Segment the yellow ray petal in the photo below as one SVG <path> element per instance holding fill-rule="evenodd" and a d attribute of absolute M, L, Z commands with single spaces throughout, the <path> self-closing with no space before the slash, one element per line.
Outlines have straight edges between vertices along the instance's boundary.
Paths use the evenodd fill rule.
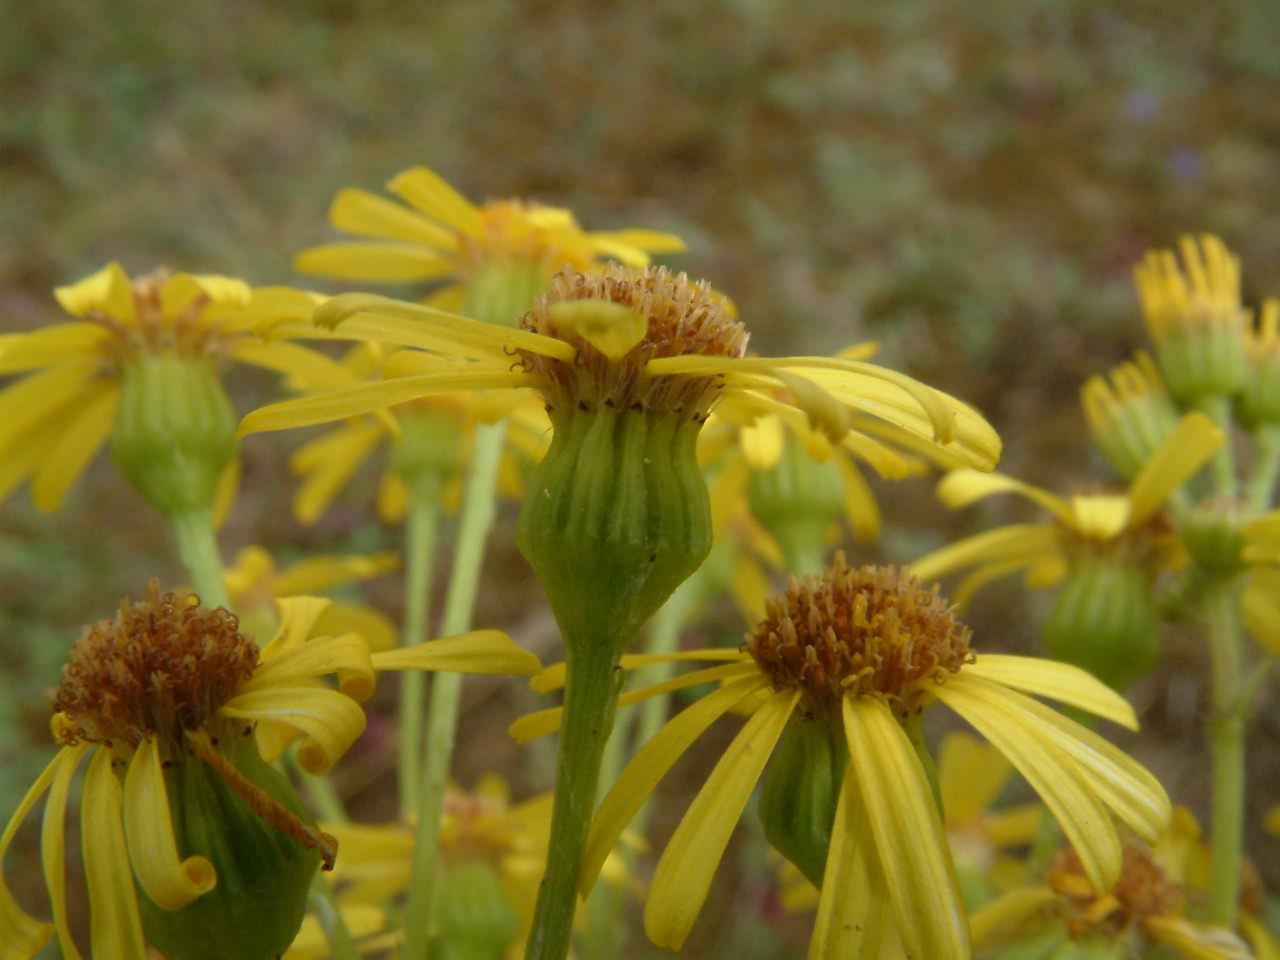
<path fill-rule="evenodd" d="M 447 226 L 472 236 L 480 235 L 484 228 L 484 221 L 476 207 L 433 171 L 423 166 L 416 166 L 401 172 L 386 185 L 388 189 L 425 214 Z"/>
<path fill-rule="evenodd" d="M 38 423 L 18 436 L 9 444 L 8 449 L 0 450 L 0 501 L 6 498 L 30 476 L 61 438 L 55 430 L 49 429 L 47 424 Z"/>
<path fill-rule="evenodd" d="M 632 228 L 613 231 L 592 231 L 586 235 L 593 245 L 603 253 L 622 262 L 642 267 L 647 265 L 649 259 L 647 255 L 642 262 L 633 262 L 619 258 L 614 251 L 625 248 L 647 254 L 682 252 L 687 249 L 683 239 L 672 233 L 647 229 Z"/>
<path fill-rule="evenodd" d="M 1135 522 L 1130 500 L 1126 496 L 1106 495 L 1077 495 L 1070 498 L 1071 517 L 1069 524 L 1078 534 L 1084 537 L 1105 542 L 1113 540 Z"/>
<path fill-rule="evenodd" d="M 91 952 L 94 960 L 137 960 L 147 954 L 122 821 L 123 804 L 121 786 L 111 766 L 111 750 L 99 749 L 95 753 L 86 776 L 81 809 L 82 853 L 90 904 L 90 930 Z"/>
<path fill-rule="evenodd" d="M 1058 895 L 1049 887 L 1028 887 L 1011 891 L 994 900 L 987 902 L 970 916 L 970 928 L 973 941 L 976 946 L 986 946 L 989 940 L 1015 932 L 1047 906 L 1058 899 Z"/>
<path fill-rule="evenodd" d="M 334 602 L 316 623 L 317 633 L 331 635 L 354 633 L 364 638 L 371 653 L 390 649 L 398 643 L 398 632 L 394 623 L 379 611 L 361 604 Z"/>
<path fill-rule="evenodd" d="M 945 821 L 948 826 L 961 826 L 977 822 L 995 801 L 1008 782 L 1013 771 L 1010 762 L 992 745 L 982 743 L 968 733 L 956 731 L 945 735 L 939 748 L 937 766 L 939 789 L 942 799 Z"/>
<path fill-rule="evenodd" d="M 742 675 L 758 675 L 758 668 L 752 663 L 734 663 L 689 673 L 650 687 L 624 693 L 620 696 L 617 705 L 621 707 L 633 705 L 661 694 L 716 681 L 729 680 Z M 562 720 L 563 708 L 557 707 L 538 711 L 521 717 L 511 724 L 508 732 L 517 742 L 524 743 L 559 730 Z"/>
<path fill-rule="evenodd" d="M 878 538 L 881 519 L 880 512 L 871 488 L 861 473 L 845 456 L 838 455 L 833 458 L 842 479 L 844 496 L 843 503 L 845 518 L 856 540 L 871 542 Z"/>
<path fill-rule="evenodd" d="M 1145 918 L 1142 925 L 1152 939 L 1175 949 L 1179 955 L 1187 960 L 1254 960 L 1254 954 L 1246 943 L 1228 928 L 1195 924 L 1184 917 L 1172 914 Z"/>
<path fill-rule="evenodd" d="M 785 437 L 781 420 L 776 416 L 766 416 L 758 419 L 752 424 L 743 428 L 740 432 L 739 442 L 743 454 L 748 464 L 753 468 L 759 470 L 771 469 L 777 465 L 782 455 Z"/>
<path fill-rule="evenodd" d="M 235 696 L 218 710 L 220 715 L 241 719 L 269 721 L 291 727 L 303 733 L 307 739 L 300 747 L 297 754 L 299 764 L 310 773 L 326 774 L 362 733 L 366 723 L 363 709 L 351 698 L 335 690 L 312 686 L 274 686 Z"/>
<path fill-rule="evenodd" d="M 763 619 L 766 613 L 766 598 L 771 594 L 771 585 L 767 573 L 761 565 L 748 555 L 740 555 L 734 562 L 728 587 L 734 601 L 745 622 L 754 623 Z"/>
<path fill-rule="evenodd" d="M 281 341 L 244 338 L 233 343 L 228 354 L 238 361 L 288 375 L 294 387 L 300 389 L 329 390 L 362 382 L 341 364 L 318 352 L 298 344 Z"/>
<path fill-rule="evenodd" d="M 154 740 L 147 737 L 137 749 L 126 773 L 123 797 L 123 815 L 129 860 L 140 884 L 152 901 L 165 910 L 178 910 L 215 887 L 218 874 L 208 859 L 197 854 L 181 859 L 174 834 L 167 791 L 158 748 Z"/>
<path fill-rule="evenodd" d="M 982 563 L 966 576 L 949 591 L 950 598 L 958 610 L 962 611 L 966 609 L 978 591 L 987 584 L 993 581 L 1028 568 L 1028 560 L 1017 558 L 1005 561 Z M 1032 587 L 1029 579 L 1028 586 Z"/>
<path fill-rule="evenodd" d="M 981 564 L 1018 561 L 1020 566 L 1060 552 L 1060 535 L 1054 526 L 1041 524 L 1019 524 L 999 528 L 956 541 L 912 563 L 907 569 L 926 584 L 965 567 Z"/>
<path fill-rule="evenodd" d="M 986 694 L 985 681 L 965 682 L 963 672 L 933 688 L 934 695 L 961 716 L 1005 754 L 1049 807 L 1071 842 L 1094 889 L 1100 892 L 1109 889 L 1119 876 L 1122 864 L 1122 847 L 1117 833 L 1106 808 L 1085 781 L 1082 773 L 1052 740 L 1045 742 L 1034 734 L 1021 728 L 999 700 Z"/>
<path fill-rule="evenodd" d="M 1185 415 L 1177 426 L 1162 443 L 1132 482 L 1129 493 L 1132 509 L 1132 523 L 1137 524 L 1154 514 L 1174 491 L 1199 470 L 1213 455 L 1223 442 L 1222 432 L 1204 414 L 1193 412 Z"/>
<path fill-rule="evenodd" d="M 636 752 L 596 811 L 584 853 L 579 892 L 585 897 L 594 885 L 602 867 L 626 826 L 674 764 L 712 724 L 742 700 L 767 686 L 768 682 L 762 675 L 729 682 L 691 705 L 671 719 L 651 740 Z"/>
<path fill-rule="evenodd" d="M 354 633 L 344 635 L 319 637 L 293 647 L 278 655 L 261 662 L 251 678 L 237 689 L 240 694 L 285 685 L 296 685 L 300 682 L 332 674 L 337 675 L 340 691 L 358 702 L 365 702 L 372 694 L 376 684 L 374 668 L 366 640 Z"/>
<path fill-rule="evenodd" d="M 58 509 L 70 488 L 86 469 L 112 431 L 120 391 L 114 383 L 103 381 L 89 386 L 77 401 L 78 410 L 67 422 L 59 425 L 60 434 L 32 475 L 32 496 L 36 507 L 43 512 L 53 512 Z"/>
<path fill-rule="evenodd" d="M 0 870 L 0 930 L 3 930 L 9 947 L 17 957 L 27 958 L 34 957 L 47 945 L 54 932 L 54 927 L 27 914 L 14 900 Z M 55 776 L 66 760 L 64 754 L 68 748 L 62 748 L 45 768 L 23 797 L 0 838 L 0 866 L 20 827 L 35 805 L 49 788 Z"/>
<path fill-rule="evenodd" d="M 292 472 L 306 475 L 292 503 L 295 516 L 303 525 L 311 525 L 320 517 L 386 435 L 385 427 L 373 420 L 360 420 L 340 427 L 298 448 L 289 461 Z"/>
<path fill-rule="evenodd" d="M 1138 721 L 1131 705 L 1119 694 L 1079 667 L 1049 659 L 999 654 L 979 654 L 975 662 L 963 668 L 966 673 L 1031 694 L 1045 697 L 1079 708 L 1132 730 L 1138 730 Z"/>
<path fill-rule="evenodd" d="M 96 361 L 74 361 L 32 374 L 0 390 L 0 453 L 7 454 L 16 441 L 20 439 L 27 430 L 46 418 L 50 418 L 65 404 L 75 400 L 95 374 Z"/>
<path fill-rule="evenodd" d="M 516 644 L 506 633 L 496 630 L 476 630 L 468 633 L 376 653 L 372 657 L 375 670 L 419 670 L 531 676 L 541 670 L 541 663 L 535 655 Z"/>
<path fill-rule="evenodd" d="M 213 523 L 215 530 L 221 530 L 227 519 L 239 490 L 241 471 L 241 462 L 238 455 L 227 463 L 219 477 L 214 496 L 213 513 Z"/>
<path fill-rule="evenodd" d="M 727 749 L 690 806 L 667 845 L 656 868 L 644 914 L 646 933 L 655 945 L 679 951 L 701 909 L 728 841 L 798 700 L 799 691 L 782 691 L 775 694 L 750 718 Z"/>
<path fill-rule="evenodd" d="M 1248 913 L 1242 913 L 1240 920 L 1242 930 L 1255 954 L 1255 960 L 1280 960 L 1280 944 L 1270 933 L 1264 925 Z"/>
<path fill-rule="evenodd" d="M 396 474 L 384 473 L 379 482 L 376 500 L 376 509 L 379 519 L 387 525 L 400 523 L 407 514 L 409 495 L 406 486 Z"/>
<path fill-rule="evenodd" d="M 80 954 L 71 936 L 67 918 L 67 907 L 65 865 L 65 819 L 70 783 L 81 760 L 89 746 L 86 742 L 72 747 L 65 747 L 59 751 L 49 790 L 49 795 L 42 823 L 41 840 L 42 864 L 60 948 L 65 960 L 80 960 Z M 82 802 L 82 818 L 90 815 L 92 798 L 87 784 Z M 95 761 L 105 757 L 109 771 L 110 751 L 105 749 L 95 750 Z M 92 945 L 96 956 L 98 943 L 94 941 Z"/>
<path fill-rule="evenodd" d="M 888 897 L 865 810 L 856 779 L 849 770 L 845 772 L 835 816 L 814 929 L 809 948 L 809 960 L 828 960 L 841 957 L 880 958 L 885 923 L 892 911 L 884 908 Z"/>
<path fill-rule="evenodd" d="M 898 927 L 911 955 L 929 958 L 967 960 L 970 956 L 967 922 L 956 885 L 948 847 L 928 780 L 912 745 L 888 707 L 877 698 L 842 699 L 845 735 L 850 750 L 849 769 L 857 781 L 859 793 L 865 806 L 868 829 L 864 837 L 872 838 Z"/>
<path fill-rule="evenodd" d="M 167 318 L 175 318 L 202 297 L 220 306 L 240 307 L 248 304 L 252 297 L 252 290 L 243 280 L 225 275 L 178 273 L 172 275 L 165 281 L 161 290 L 161 305 L 163 315 Z"/>
<path fill-rule="evenodd" d="M 47 366 L 87 354 L 92 355 L 111 337 L 105 326 L 93 323 L 65 323 L 13 336 L 0 346 L 0 373 L 16 373 Z"/>
<path fill-rule="evenodd" d="M 452 275 L 458 271 L 454 258 L 442 256 L 434 249 L 395 243 L 355 242 L 319 245 L 305 249 L 295 256 L 293 266 L 300 273 L 354 280 L 397 282 L 423 281 Z"/>
<path fill-rule="evenodd" d="M 411 244 L 422 244 L 444 252 L 458 251 L 458 241 L 456 235 L 417 213 L 387 199 L 364 190 L 353 188 L 344 188 L 337 193 L 330 209 L 330 222 L 337 229 L 359 236 L 395 240 Z"/>
<path fill-rule="evenodd" d="M 70 285 L 54 288 L 54 296 L 65 311 L 74 316 L 80 317 L 95 311 L 101 311 L 126 326 L 133 326 L 136 322 L 136 312 L 130 279 L 118 263 L 112 262 L 96 272 Z"/>
<path fill-rule="evenodd" d="M 314 632 L 316 622 L 333 601 L 326 598 L 304 596 L 277 598 L 276 605 L 279 612 L 279 625 L 270 642 L 261 650 L 260 663 L 264 664 L 303 645 Z"/>
<path fill-rule="evenodd" d="M 734 648 L 709 648 L 707 649 L 681 651 L 670 654 L 626 654 L 621 657 L 619 665 L 621 670 L 628 671 L 657 664 L 691 662 L 744 661 L 744 654 Z M 531 688 L 540 693 L 552 692 L 565 687 L 566 673 L 566 662 L 560 662 L 542 669 L 530 682 Z"/>
<path fill-rule="evenodd" d="M 610 359 L 617 360 L 625 356 L 645 338 L 648 328 L 648 318 L 626 306 L 605 300 L 585 299 L 552 304 L 547 307 L 548 314 L 559 330 L 585 340 Z"/>
<path fill-rule="evenodd" d="M 438 374 L 402 378 L 392 381 L 379 381 L 332 392 L 271 404 L 257 409 L 244 417 L 239 428 L 239 436 L 330 422 L 372 412 L 423 397 L 462 390 L 485 389 L 510 389 L 534 385 L 539 381 L 533 375 L 507 369 L 476 365 L 476 369 L 458 373 Z"/>
<path fill-rule="evenodd" d="M 1065 500 L 1046 490 L 1005 475 L 984 473 L 972 470 L 958 470 L 950 473 L 939 482 L 937 492 L 940 499 L 950 508 L 960 508 L 999 493 L 1015 493 L 1030 500 L 1048 511 L 1065 524 L 1071 524 L 1075 516 Z"/>
<path fill-rule="evenodd" d="M 400 569 L 400 559 L 398 554 L 388 550 L 377 554 L 358 555 L 314 555 L 302 560 L 280 572 L 273 585 L 275 596 L 287 596 L 321 591 L 348 584 L 373 578 Z"/>

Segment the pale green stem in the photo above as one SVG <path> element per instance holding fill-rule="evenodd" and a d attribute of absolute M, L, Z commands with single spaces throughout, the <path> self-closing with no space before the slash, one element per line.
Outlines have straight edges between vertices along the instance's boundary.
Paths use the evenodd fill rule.
<path fill-rule="evenodd" d="M 230 601 L 226 590 L 223 570 L 213 520 L 212 509 L 175 513 L 170 516 L 176 539 L 181 560 L 190 575 L 193 589 L 200 598 L 203 605 L 210 608 L 219 607 L 230 609 Z"/>
<path fill-rule="evenodd" d="M 427 730 L 427 747 L 406 915 L 403 960 L 419 960 L 427 956 L 441 817 L 454 748 L 462 675 L 442 672 L 433 678 Z M 471 627 L 481 566 L 495 511 L 496 478 L 507 425 L 502 422 L 477 428 L 462 508 L 452 570 L 443 614 L 442 633 L 447 636 L 463 633 Z"/>
<path fill-rule="evenodd" d="M 303 773 L 302 779 L 305 790 L 313 808 L 323 821 L 341 823 L 347 822 L 349 818 L 337 789 L 329 777 Z"/>
<path fill-rule="evenodd" d="M 614 651 L 621 646 L 613 636 L 580 636 L 566 639 L 566 688 L 547 868 L 541 883 L 532 928 L 526 951 L 526 960 L 564 960 L 570 950 L 584 850 L 595 805 L 600 764 L 611 729 L 622 678 Z"/>
<path fill-rule="evenodd" d="M 435 546 L 440 480 L 437 472 L 426 470 L 409 485 L 410 500 L 405 543 L 404 622 L 401 645 L 410 646 L 427 641 L 432 563 Z M 425 707 L 426 673 L 419 671 L 404 671 L 401 676 L 401 695 L 399 705 L 399 795 L 401 816 L 407 820 L 418 811 L 422 784 L 423 742 Z"/>
<path fill-rule="evenodd" d="M 359 952 L 356 947 L 335 900 L 333 890 L 318 871 L 312 883 L 308 899 L 308 908 L 320 924 L 328 943 L 330 960 L 359 960 Z"/>
<path fill-rule="evenodd" d="M 1232 929 L 1236 927 L 1243 848 L 1245 792 L 1245 740 L 1247 699 L 1244 688 L 1243 645 L 1238 615 L 1239 585 L 1224 584 L 1204 599 L 1207 612 L 1212 674 L 1211 681 L 1212 700 L 1208 728 L 1212 770 L 1211 821 L 1212 846 L 1210 892 L 1210 920 Z"/>
<path fill-rule="evenodd" d="M 1237 486 L 1232 439 L 1231 401 L 1228 397 L 1211 396 L 1203 398 L 1200 402 L 1201 409 L 1222 431 L 1224 440 L 1215 454 L 1212 467 L 1216 494 L 1221 497 L 1232 498 L 1236 496 Z"/>
<path fill-rule="evenodd" d="M 1264 425 L 1254 432 L 1255 446 L 1255 459 L 1246 488 L 1247 505 L 1251 514 L 1260 514 L 1270 506 L 1277 477 L 1280 473 L 1280 427 L 1273 425 Z"/>

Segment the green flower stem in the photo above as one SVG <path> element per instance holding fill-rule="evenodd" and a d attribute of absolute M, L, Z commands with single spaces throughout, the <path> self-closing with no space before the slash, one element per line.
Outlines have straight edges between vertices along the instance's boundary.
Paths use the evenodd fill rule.
<path fill-rule="evenodd" d="M 1246 488 L 1247 505 L 1251 513 L 1260 514 L 1270 506 L 1277 477 L 1280 473 L 1280 427 L 1270 424 L 1261 426 L 1254 434 L 1255 444 L 1255 461 Z"/>
<path fill-rule="evenodd" d="M 1220 396 L 1208 396 L 1201 399 L 1200 404 L 1202 410 L 1217 425 L 1224 435 L 1224 440 L 1214 457 L 1212 468 L 1216 494 L 1221 497 L 1232 498 L 1236 496 L 1237 486 L 1232 439 L 1231 398 Z"/>
<path fill-rule="evenodd" d="M 579 637 L 566 640 L 566 689 L 547 869 L 540 888 L 525 960 L 564 960 L 570 949 L 583 855 L 594 808 L 601 763 L 621 688 L 622 674 L 617 668 L 619 645 L 613 637 Z"/>
<path fill-rule="evenodd" d="M 334 897 L 334 892 L 321 873 L 317 872 L 312 884 L 308 900 L 309 911 L 316 917 L 324 933 L 329 946 L 329 954 L 332 960 L 359 960 L 360 956 Z"/>
<path fill-rule="evenodd" d="M 193 589 L 200 596 L 203 606 L 230 608 L 216 535 L 214 530 L 212 509 L 199 509 L 170 514 L 181 560 L 190 575 Z"/>
<path fill-rule="evenodd" d="M 401 643 L 406 647 L 427 640 L 432 564 L 435 546 L 441 480 L 437 472 L 424 469 L 410 486 L 410 503 L 405 546 L 405 619 Z M 407 671 L 402 674 L 399 708 L 399 797 L 401 815 L 407 820 L 418 810 L 422 785 L 423 741 L 425 706 L 426 674 L 420 671 Z"/>
<path fill-rule="evenodd" d="M 1245 786 L 1245 736 L 1247 701 L 1244 689 L 1243 646 L 1238 614 L 1239 584 L 1225 584 L 1206 598 L 1212 674 L 1212 710 L 1208 723 L 1212 776 L 1211 801 L 1211 829 L 1212 847 L 1210 893 L 1210 920 L 1234 929 L 1236 925 L 1243 849 Z"/>
<path fill-rule="evenodd" d="M 443 672 L 434 676 L 427 728 L 427 746 L 406 915 L 403 960 L 418 960 L 427 956 L 441 817 L 455 742 L 462 675 Z M 465 492 L 453 564 L 443 615 L 442 634 L 448 636 L 463 633 L 471 627 L 480 572 L 488 535 L 494 519 L 497 473 L 507 425 L 502 422 L 477 428 Z"/>
<path fill-rule="evenodd" d="M 337 789 L 329 777 L 303 773 L 302 778 L 304 789 L 313 807 L 322 821 L 341 823 L 347 822 L 349 818 Z"/>

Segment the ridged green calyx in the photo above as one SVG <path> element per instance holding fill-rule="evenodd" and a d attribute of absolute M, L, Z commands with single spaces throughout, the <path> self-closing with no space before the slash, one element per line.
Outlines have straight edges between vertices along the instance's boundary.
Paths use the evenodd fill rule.
<path fill-rule="evenodd" d="M 751 471 L 748 485 L 748 496 L 752 513 L 778 541 L 783 550 L 788 570 L 798 576 L 820 571 L 824 562 L 828 533 L 841 517 L 844 504 L 842 479 L 835 463 L 816 460 L 794 436 L 788 433 L 778 463 L 771 468 Z"/>
<path fill-rule="evenodd" d="M 788 859 L 815 885 L 821 886 L 842 782 L 848 761 L 848 750 L 838 723 L 833 726 L 822 719 L 797 715 L 792 718 L 767 770 L 759 806 L 759 815 L 770 845 Z"/>
<path fill-rule="evenodd" d="M 153 505 L 169 516 L 211 508 L 220 477 L 236 453 L 236 415 L 210 357 L 171 350 L 138 352 L 122 370 L 120 398 L 111 445 L 112 458 L 126 478 Z"/>
<path fill-rule="evenodd" d="M 1082 667 L 1115 689 L 1122 690 L 1154 667 L 1161 653 L 1160 622 L 1153 586 L 1148 574 L 1142 567 L 1125 558 L 1089 557 L 1077 561 L 1060 590 L 1045 628 L 1046 649 L 1050 656 Z"/>
<path fill-rule="evenodd" d="M 502 960 L 518 933 L 518 918 L 494 868 L 484 861 L 460 861 L 449 865 L 446 869 L 436 906 L 434 922 L 436 934 L 433 956 L 438 954 L 441 960 Z"/>
<path fill-rule="evenodd" d="M 158 908 L 139 886 L 139 904 L 146 936 L 170 960 L 224 960 L 230 956 L 246 960 L 271 960 L 283 954 L 295 937 L 303 919 L 309 887 L 321 862 L 321 853 L 272 825 L 228 780 L 225 767 L 219 771 L 196 754 L 175 754 L 165 775 L 175 836 L 180 851 L 199 851 L 217 870 L 216 887 L 176 912 Z M 216 746 L 223 759 L 255 788 L 258 805 L 268 798 L 305 824 L 309 819 L 289 781 L 261 759 L 254 736 L 231 730 Z"/>
<path fill-rule="evenodd" d="M 1243 569 L 1246 540 L 1244 527 L 1247 521 L 1247 514 L 1243 504 L 1229 498 L 1212 498 L 1200 503 L 1186 515 L 1179 527 L 1180 538 L 1199 567 L 1216 574 L 1229 574 Z"/>

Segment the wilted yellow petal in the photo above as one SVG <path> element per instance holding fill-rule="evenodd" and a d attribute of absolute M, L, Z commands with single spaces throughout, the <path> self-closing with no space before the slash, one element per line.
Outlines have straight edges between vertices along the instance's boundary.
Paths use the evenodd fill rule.
<path fill-rule="evenodd" d="M 996 899 L 986 903 L 970 916 L 970 928 L 973 941 L 976 946 L 985 946 L 993 939 L 1016 931 L 1027 921 L 1058 899 L 1058 894 L 1048 887 L 1029 887 L 1011 891 Z"/>
<path fill-rule="evenodd" d="M 496 630 L 477 630 L 467 633 L 376 653 L 372 658 L 375 670 L 418 670 L 532 676 L 543 667 L 535 655 L 516 644 L 506 633 Z"/>
<path fill-rule="evenodd" d="M 1131 705 L 1118 693 L 1081 668 L 1065 663 L 1041 658 L 995 654 L 979 654 L 975 662 L 963 668 L 967 675 L 977 676 L 1033 695 L 1042 696 L 1073 706 L 1133 730 L 1138 730 L 1138 721 Z"/>
<path fill-rule="evenodd" d="M 313 686 L 273 686 L 235 696 L 218 710 L 220 715 L 241 719 L 269 721 L 287 726 L 299 731 L 307 738 L 297 752 L 299 765 L 310 773 L 325 774 L 365 730 L 365 713 L 357 702 L 336 690 Z"/>
<path fill-rule="evenodd" d="M 53 925 L 38 920 L 26 913 L 14 900 L 0 870 L 0 925 L 15 956 L 23 958 L 35 957 L 47 944 L 55 931 Z M 64 754 L 67 748 L 62 748 L 28 790 L 8 822 L 0 839 L 0 866 L 18 830 L 35 805 L 48 789 L 65 760 Z"/>
<path fill-rule="evenodd" d="M 1143 927 L 1152 939 L 1175 949 L 1179 955 L 1187 960 L 1255 960 L 1255 956 L 1247 944 L 1227 927 L 1200 925 L 1174 913 L 1146 918 L 1143 922 Z"/>
<path fill-rule="evenodd" d="M 238 688 L 238 695 L 284 685 L 290 685 L 328 675 L 336 675 L 341 692 L 359 702 L 367 700 L 375 689 L 375 670 L 366 641 L 354 632 L 343 635 L 319 637 L 292 647 L 269 659 L 264 659 L 249 680 Z"/>
<path fill-rule="evenodd" d="M 165 910 L 178 910 L 215 887 L 217 880 L 217 872 L 207 858 L 196 854 L 182 859 L 176 845 L 164 775 L 156 742 L 148 737 L 137 748 L 126 773 L 123 798 L 123 814 L 129 861 L 142 887 L 152 901 Z"/>
<path fill-rule="evenodd" d="M 267 663 L 272 659 L 303 645 L 314 632 L 314 624 L 332 602 L 327 598 L 302 596 L 277 598 L 276 605 L 279 612 L 279 625 L 273 639 L 261 650 L 260 663 Z"/>
<path fill-rule="evenodd" d="M 624 357 L 644 339 L 648 330 L 648 318 L 621 304 L 603 300 L 583 299 L 552 304 L 547 307 L 547 313 L 560 330 L 585 340 L 607 357 L 614 360 Z"/>
<path fill-rule="evenodd" d="M 80 960 L 80 955 L 69 930 L 66 889 L 65 840 L 65 819 L 70 783 L 81 760 L 90 745 L 83 742 L 75 746 L 62 748 L 57 755 L 42 824 L 41 839 L 41 859 L 60 948 L 65 960 Z M 93 810 L 93 795 L 86 783 L 82 804 L 82 823 L 92 816 L 97 816 L 102 812 Z M 105 760 L 109 774 L 111 750 L 98 748 L 95 752 L 93 767 L 101 760 Z M 98 943 L 96 939 L 92 941 L 94 955 L 98 954 Z M 120 830 L 117 812 L 117 822 L 113 825 L 116 832 Z M 83 839 L 89 839 L 87 829 Z M 90 866 L 86 863 L 86 874 Z"/>
<path fill-rule="evenodd" d="M 1022 496 L 1044 508 L 1065 524 L 1072 524 L 1074 515 L 1068 503 L 1051 492 L 1002 474 L 983 473 L 973 470 L 958 470 L 950 473 L 939 482 L 937 489 L 938 497 L 949 507 L 960 508 L 999 493 L 1014 493 Z"/>
<path fill-rule="evenodd" d="M 89 766 L 82 795 L 81 824 L 82 855 L 89 897 L 91 955 L 96 960 L 137 960 L 147 954 L 122 820 L 122 788 L 111 766 L 112 757 L 110 749 L 97 749 Z M 64 945 L 64 957 L 68 960 L 77 955 L 67 952 Z"/>

